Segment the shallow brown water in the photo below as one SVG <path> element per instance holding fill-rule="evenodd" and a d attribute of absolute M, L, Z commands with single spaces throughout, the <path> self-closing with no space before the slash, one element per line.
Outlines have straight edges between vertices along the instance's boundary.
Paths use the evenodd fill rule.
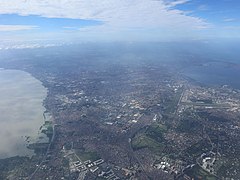
<path fill-rule="evenodd" d="M 29 136 L 33 138 L 37 137 L 39 133 L 39 129 L 44 122 L 43 113 L 45 109 L 42 104 L 44 99 L 47 94 L 47 89 L 43 87 L 40 81 L 36 79 L 28 73 L 22 71 L 14 70 L 0 70 L 0 134 L 0 158 L 5 158 L 14 156 L 18 155 L 22 156 L 27 155 L 31 155 L 33 152 L 26 147 L 26 137 Z"/>

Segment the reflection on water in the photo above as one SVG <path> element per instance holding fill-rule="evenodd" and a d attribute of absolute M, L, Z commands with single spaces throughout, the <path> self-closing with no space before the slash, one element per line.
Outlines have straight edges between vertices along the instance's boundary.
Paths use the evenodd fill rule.
<path fill-rule="evenodd" d="M 0 69 L 0 134 L 0 158 L 4 158 L 13 156 L 18 155 L 29 155 L 33 153 L 32 151 L 26 148 L 26 136 L 36 137 L 38 135 L 40 126 L 44 123 L 43 113 L 45 109 L 42 105 L 43 100 L 47 94 L 47 90 L 42 86 L 41 82 L 36 79 L 26 72 L 14 70 L 4 70 Z"/>

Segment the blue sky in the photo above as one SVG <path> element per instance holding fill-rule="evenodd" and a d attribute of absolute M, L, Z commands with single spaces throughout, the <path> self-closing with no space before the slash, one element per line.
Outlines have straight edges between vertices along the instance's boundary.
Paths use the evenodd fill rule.
<path fill-rule="evenodd" d="M 155 41 L 172 41 L 223 38 L 240 38 L 240 0 L 130 0 L 57 0 L 30 0 L 10 0 L 12 1 L 1 2 L 0 11 L 0 37 L 2 41 L 20 40 L 48 39 L 52 40 L 57 39 L 72 41 L 76 40 L 89 41 L 100 40 Z"/>
<path fill-rule="evenodd" d="M 184 6 L 179 7 L 179 9 L 186 11 L 192 11 L 192 15 L 200 17 L 206 19 L 207 21 L 216 25 L 222 25 L 224 26 L 230 24 L 235 25 L 239 25 L 240 19 L 240 1 L 236 0 L 195 0 L 190 2 L 183 5 Z M 229 22 L 230 23 L 225 23 L 225 22 Z"/>
<path fill-rule="evenodd" d="M 0 24 L 16 25 L 25 25 L 36 26 L 40 27 L 34 30 L 47 31 L 57 31 L 61 29 L 75 29 L 87 26 L 91 26 L 103 24 L 99 21 L 90 20 L 78 19 L 58 18 L 51 18 L 43 17 L 35 15 L 21 16 L 17 14 L 0 14 Z"/>

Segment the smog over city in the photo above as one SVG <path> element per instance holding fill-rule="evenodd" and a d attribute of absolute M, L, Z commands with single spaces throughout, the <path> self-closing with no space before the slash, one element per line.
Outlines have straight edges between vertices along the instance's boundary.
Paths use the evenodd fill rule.
<path fill-rule="evenodd" d="M 0 163 L 0 180 L 153 180 L 240 180 L 240 50 L 240 2 L 236 0 L 104 0 L 58 0 L 14 0 L 8 1 L 0 0 Z"/>

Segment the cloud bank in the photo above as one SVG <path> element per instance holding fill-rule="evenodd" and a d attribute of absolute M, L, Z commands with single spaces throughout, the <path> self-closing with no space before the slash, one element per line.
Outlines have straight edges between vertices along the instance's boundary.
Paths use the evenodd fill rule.
<path fill-rule="evenodd" d="M 36 26 L 21 25 L 0 25 L 0 31 L 4 32 L 15 31 L 30 30 L 35 29 L 38 27 Z"/>
<path fill-rule="evenodd" d="M 193 31 L 206 28 L 209 24 L 200 18 L 192 16 L 186 12 L 177 9 L 177 5 L 182 5 L 189 2 L 191 0 L 13 0 L 1 2 L 0 14 L 16 14 L 24 16 L 31 15 L 36 15 L 49 18 L 64 18 L 88 20 L 92 20 L 102 22 L 95 26 L 91 26 L 78 29 L 78 32 L 87 35 L 91 34 L 98 35 L 102 33 L 115 33 L 122 34 L 126 33 L 133 34 L 138 33 L 140 37 L 143 34 L 168 34 L 174 36 L 177 34 L 186 35 L 186 31 Z"/>
<path fill-rule="evenodd" d="M 177 0 L 169 2 L 162 0 L 101 0 L 40 0 L 13 0 L 9 1 L 1 2 L 0 14 L 10 14 L 14 13 L 22 15 L 39 15 L 44 17 L 55 18 L 68 18 L 79 19 L 96 20 L 101 21 L 108 25 L 112 27 L 125 28 L 140 28 L 147 27 L 151 28 L 160 27 L 177 27 L 200 28 L 204 28 L 207 24 L 202 19 L 188 15 L 183 11 L 177 10 L 173 8 L 178 5 L 183 4 L 188 2 L 188 0 Z"/>

